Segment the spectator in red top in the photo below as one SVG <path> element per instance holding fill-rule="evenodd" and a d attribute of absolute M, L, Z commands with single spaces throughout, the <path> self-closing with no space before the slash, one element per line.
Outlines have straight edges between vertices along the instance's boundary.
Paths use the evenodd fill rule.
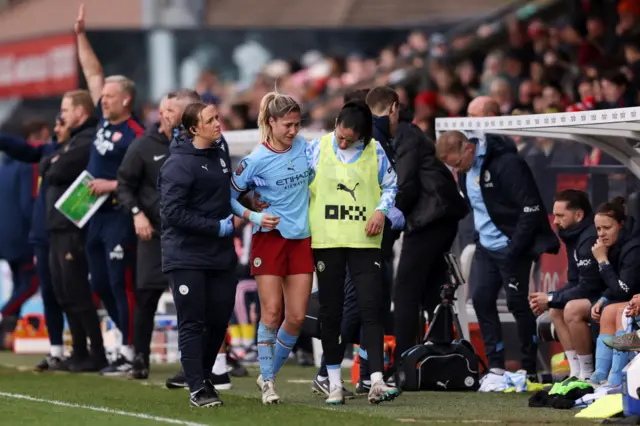
<path fill-rule="evenodd" d="M 423 131 L 427 136 L 433 140 L 435 140 L 435 118 L 440 115 L 438 107 L 438 94 L 434 91 L 422 91 L 416 97 L 414 103 L 414 118 L 413 123 Z"/>
<path fill-rule="evenodd" d="M 586 76 L 581 78 L 578 82 L 577 86 L 577 90 L 580 101 L 574 104 L 567 107 L 566 112 L 586 111 L 595 109 L 595 105 L 596 103 L 594 95 L 594 80 Z"/>

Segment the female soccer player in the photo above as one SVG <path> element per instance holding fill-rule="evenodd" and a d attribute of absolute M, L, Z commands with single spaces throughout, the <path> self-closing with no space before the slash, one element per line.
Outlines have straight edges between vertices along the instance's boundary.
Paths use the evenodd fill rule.
<path fill-rule="evenodd" d="M 617 197 L 610 202 L 604 203 L 597 209 L 594 220 L 598 236 L 598 240 L 592 249 L 593 255 L 599 266 L 601 276 L 607 287 L 602 298 L 592 306 L 591 316 L 593 320 L 600 323 L 600 333 L 597 340 L 595 370 L 590 380 L 596 384 L 600 384 L 608 379 L 610 384 L 619 385 L 622 379 L 622 370 L 627 363 L 629 355 L 625 352 L 615 351 L 606 345 L 615 335 L 625 334 L 620 325 L 622 312 L 634 294 L 640 292 L 640 265 L 637 260 L 640 255 L 640 239 L 635 227 L 634 218 L 626 216 L 623 197 Z"/>
<path fill-rule="evenodd" d="M 383 149 L 372 137 L 372 113 L 363 101 L 352 101 L 344 105 L 337 119 L 335 131 L 307 145 L 307 156 L 312 174 L 310 187 L 311 197 L 309 212 L 313 251 L 318 279 L 320 308 L 321 336 L 330 384 L 329 396 L 326 401 L 331 405 L 345 404 L 340 369 L 344 351 L 344 343 L 340 336 L 344 299 L 344 285 L 347 265 L 355 285 L 363 330 L 364 345 L 367 349 L 371 375 L 371 387 L 368 397 L 370 404 L 393 400 L 399 393 L 397 389 L 387 386 L 383 379 L 383 348 L 381 254 L 381 240 L 386 214 L 393 208 L 397 189 L 397 177 Z"/>
<path fill-rule="evenodd" d="M 185 108 L 182 118 L 183 131 L 172 143 L 170 149 L 171 155 L 161 168 L 158 183 L 160 198 L 162 264 L 163 273 L 168 273 L 177 312 L 182 367 L 191 393 L 190 404 L 196 407 L 209 407 L 223 405 L 218 393 L 209 378 L 219 349 L 225 339 L 227 327 L 234 306 L 237 281 L 235 268 L 237 260 L 232 236 L 233 224 L 230 202 L 230 160 L 228 151 L 220 148 L 221 133 L 218 112 L 215 106 L 198 102 L 190 104 Z"/>
<path fill-rule="evenodd" d="M 252 274 L 257 281 L 261 313 L 257 334 L 257 341 L 261 374 L 258 381 L 264 404 L 278 403 L 279 399 L 274 386 L 275 376 L 288 357 L 297 340 L 304 318 L 311 289 L 314 266 L 310 237 L 308 209 L 309 203 L 308 183 L 310 174 L 305 152 L 307 144 L 306 140 L 298 135 L 301 120 L 300 107 L 292 97 L 270 92 L 261 101 L 258 123 L 263 141 L 253 152 L 241 161 L 231 180 L 233 195 L 232 203 L 234 212 L 255 224 L 250 257 Z M 251 212 L 240 205 L 235 199 L 251 185 L 259 183 L 262 200 L 270 205 L 264 213 Z M 285 320 L 278 330 L 284 309 Z"/>

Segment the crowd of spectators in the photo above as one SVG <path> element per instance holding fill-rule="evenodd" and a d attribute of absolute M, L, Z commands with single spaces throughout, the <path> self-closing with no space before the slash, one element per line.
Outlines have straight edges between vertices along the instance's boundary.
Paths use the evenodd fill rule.
<path fill-rule="evenodd" d="M 325 127 L 336 107 L 341 105 L 341 96 L 347 87 L 390 85 L 396 87 L 404 103 L 413 106 L 416 124 L 433 137 L 435 117 L 464 116 L 469 99 L 479 95 L 490 95 L 499 102 L 502 114 L 519 114 L 568 111 L 632 106 L 637 105 L 640 77 L 640 0 L 620 0 L 616 3 L 593 0 L 568 0 L 565 12 L 552 21 L 528 20 L 516 15 L 501 18 L 502 27 L 498 29 L 495 24 L 480 25 L 474 32 L 467 32 L 447 38 L 443 33 L 426 34 L 420 31 L 411 32 L 404 44 L 386 46 L 375 58 L 356 52 L 346 57 L 328 57 L 317 51 L 311 51 L 296 60 L 271 60 L 255 80 L 251 88 L 243 93 L 236 93 L 234 86 L 222 83 L 212 70 L 203 73 L 195 89 L 202 94 L 207 94 L 222 105 L 227 128 L 231 130 L 254 128 L 259 100 L 276 86 L 280 92 L 289 94 L 308 106 L 308 126 Z M 499 30 L 507 32 L 503 44 L 494 50 L 488 50 L 481 42 Z M 454 53 L 467 52 L 470 45 L 479 46 L 463 57 Z"/>
<path fill-rule="evenodd" d="M 489 95 L 499 103 L 501 115 L 530 114 L 637 106 L 640 86 L 640 0 L 620 0 L 611 2 L 599 0 L 562 0 L 562 13 L 554 14 L 552 20 L 530 19 L 518 12 L 478 26 L 471 31 L 454 34 L 411 32 L 404 43 L 387 46 L 374 58 L 356 52 L 344 58 L 327 56 L 312 50 L 295 61 L 273 60 L 267 64 L 249 89 L 239 94 L 234 85 L 221 82 L 213 71 L 204 71 L 196 87 L 198 92 L 219 104 L 226 130 L 255 129 L 259 100 L 276 86 L 278 91 L 292 95 L 306 106 L 305 127 L 317 130 L 331 128 L 346 89 L 390 85 L 396 88 L 402 102 L 412 108 L 416 125 L 434 140 L 436 118 L 465 116 L 469 100 L 479 95 Z M 530 165 L 549 209 L 555 192 L 567 186 L 585 190 L 590 182 L 585 176 L 574 176 L 559 187 L 555 173 L 548 173 L 549 166 L 577 166 L 618 165 L 616 161 L 596 149 L 565 141 L 547 139 L 515 138 L 521 153 Z M 622 174 L 610 173 L 610 195 L 627 195 L 630 180 Z M 499 45 L 484 43 L 498 33 L 504 35 Z"/>

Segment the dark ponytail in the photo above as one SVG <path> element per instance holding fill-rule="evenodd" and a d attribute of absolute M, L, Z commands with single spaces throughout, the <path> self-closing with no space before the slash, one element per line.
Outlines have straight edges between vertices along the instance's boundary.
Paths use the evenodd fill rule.
<path fill-rule="evenodd" d="M 610 201 L 602 204 L 597 208 L 596 214 L 604 215 L 611 218 L 620 224 L 623 224 L 626 219 L 626 202 L 624 198 L 620 196 L 616 196 Z"/>
<path fill-rule="evenodd" d="M 373 117 L 371 111 L 365 102 L 360 100 L 354 100 L 344 104 L 337 118 L 336 125 L 340 125 L 345 128 L 352 130 L 359 135 L 361 140 L 362 140 L 366 146 L 372 139 L 373 124 Z"/>

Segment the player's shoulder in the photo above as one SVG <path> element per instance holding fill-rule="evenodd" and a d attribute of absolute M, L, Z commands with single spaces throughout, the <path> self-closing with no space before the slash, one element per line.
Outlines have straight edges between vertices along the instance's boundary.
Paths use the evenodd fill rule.
<path fill-rule="evenodd" d="M 269 149 L 265 147 L 263 143 L 258 143 L 248 155 L 244 157 L 245 160 L 253 162 L 258 162 L 270 156 L 273 153 Z"/>
<path fill-rule="evenodd" d="M 142 125 L 136 118 L 132 117 L 125 122 L 126 127 L 131 133 L 135 138 L 137 138 L 143 135 L 145 130 L 143 125 Z"/>
<path fill-rule="evenodd" d="M 373 139 L 372 140 L 371 142 L 375 143 L 375 148 L 377 153 L 380 154 L 382 153 L 383 154 L 385 153 L 384 148 L 383 148 L 381 143 L 377 140 Z"/>

